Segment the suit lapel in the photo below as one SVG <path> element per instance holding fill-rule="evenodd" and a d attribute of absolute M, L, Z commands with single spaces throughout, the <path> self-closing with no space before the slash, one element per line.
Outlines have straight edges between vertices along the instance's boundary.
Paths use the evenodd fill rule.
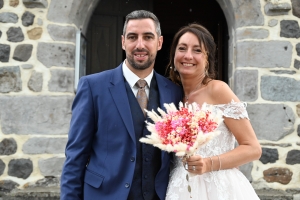
<path fill-rule="evenodd" d="M 172 98 L 171 91 L 168 86 L 168 84 L 161 75 L 160 75 L 155 72 L 154 74 L 156 77 L 159 92 L 160 102 L 160 108 L 164 110 L 165 111 L 164 105 L 162 104 L 166 103 L 170 103 L 172 102 Z"/>
<path fill-rule="evenodd" d="M 115 73 L 112 74 L 111 81 L 111 85 L 109 88 L 111 94 L 114 102 L 125 125 L 128 132 L 132 139 L 134 143 L 136 142 L 134 130 L 130 107 L 126 91 L 123 73 L 122 70 L 122 64 L 115 69 Z"/>
<path fill-rule="evenodd" d="M 163 77 L 155 72 L 154 74 L 156 77 L 159 92 L 160 102 L 160 108 L 166 111 L 165 108 L 163 104 L 166 103 L 171 103 L 173 99 L 172 98 L 171 91 L 169 87 L 168 88 L 168 83 L 165 81 Z M 164 165 L 170 160 L 168 159 L 164 159 L 169 156 L 167 152 L 166 151 L 162 151 L 162 164 Z"/>

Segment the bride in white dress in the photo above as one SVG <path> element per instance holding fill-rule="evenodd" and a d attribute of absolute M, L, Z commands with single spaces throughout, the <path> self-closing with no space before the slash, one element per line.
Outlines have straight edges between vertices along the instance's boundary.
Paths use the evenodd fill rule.
<path fill-rule="evenodd" d="M 244 164 L 257 159 L 261 156 L 261 148 L 254 131 L 250 123 L 246 109 L 246 103 L 242 103 L 232 91 L 225 82 L 214 80 L 214 70 L 215 44 L 211 35 L 203 26 L 194 23 L 182 28 L 175 34 L 171 48 L 169 68 L 172 81 L 182 85 L 184 90 L 185 96 L 183 100 L 184 103 L 190 103 L 195 102 L 201 105 L 205 102 L 214 106 L 214 108 L 222 111 L 224 120 L 218 127 L 221 133 L 202 147 L 198 149 L 196 155 L 184 160 L 176 156 L 174 168 L 171 172 L 168 188 L 166 196 L 166 200 L 184 200 L 188 199 L 201 200 L 255 200 L 259 199 L 251 185 L 245 176 L 239 171 L 238 167 Z M 235 140 L 239 145 L 235 148 Z M 189 186 L 191 190 L 187 190 Z"/>

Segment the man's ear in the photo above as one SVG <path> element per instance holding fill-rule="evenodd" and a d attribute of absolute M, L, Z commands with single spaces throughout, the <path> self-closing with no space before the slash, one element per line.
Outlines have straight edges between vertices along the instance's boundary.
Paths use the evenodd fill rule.
<path fill-rule="evenodd" d="M 122 49 L 125 50 L 125 45 L 124 47 L 125 39 L 123 35 L 121 35 L 121 37 Z"/>
<path fill-rule="evenodd" d="M 163 41 L 163 36 L 160 36 L 158 39 L 158 49 L 159 51 L 162 47 Z"/>

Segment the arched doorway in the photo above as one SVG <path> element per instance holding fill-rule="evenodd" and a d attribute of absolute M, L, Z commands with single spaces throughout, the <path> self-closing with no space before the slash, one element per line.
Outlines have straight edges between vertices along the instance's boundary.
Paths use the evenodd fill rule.
<path fill-rule="evenodd" d="M 206 27 L 213 35 L 218 48 L 216 60 L 216 68 L 218 72 L 218 79 L 228 82 L 228 29 L 225 17 L 222 10 L 219 5 L 215 0 L 189 0 L 188 2 L 180 0 L 166 0 L 162 1 L 158 0 L 130 0 L 125 1 L 117 0 L 102 0 L 97 5 L 92 16 L 87 30 L 88 48 L 87 74 L 94 73 L 113 68 L 119 65 L 125 59 L 125 55 L 121 47 L 121 38 L 123 25 L 125 16 L 130 12 L 137 9 L 142 9 L 151 11 L 157 15 L 161 23 L 162 32 L 164 39 L 163 48 L 158 53 L 155 65 L 155 70 L 160 74 L 165 75 L 165 68 L 168 62 L 169 49 L 175 32 L 181 27 L 192 22 L 198 22 Z"/>

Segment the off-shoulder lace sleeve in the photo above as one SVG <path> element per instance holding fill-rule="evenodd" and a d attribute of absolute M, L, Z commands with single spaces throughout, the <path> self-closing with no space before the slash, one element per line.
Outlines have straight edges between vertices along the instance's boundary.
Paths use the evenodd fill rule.
<path fill-rule="evenodd" d="M 215 105 L 223 112 L 223 116 L 236 119 L 241 119 L 245 118 L 249 119 L 248 114 L 246 109 L 247 105 L 247 103 L 243 102 L 235 102 L 233 99 L 230 103 L 226 104 Z"/>

